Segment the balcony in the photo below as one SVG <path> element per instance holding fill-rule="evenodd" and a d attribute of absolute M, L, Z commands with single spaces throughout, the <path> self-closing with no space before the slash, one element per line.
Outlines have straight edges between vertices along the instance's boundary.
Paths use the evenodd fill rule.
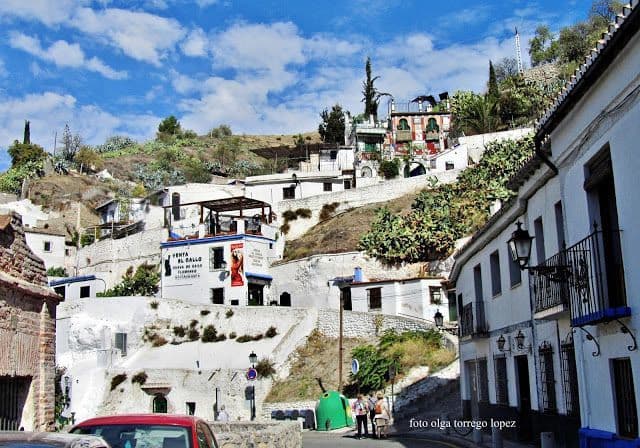
<path fill-rule="evenodd" d="M 535 313 L 537 318 L 554 317 L 569 310 L 571 320 L 571 326 L 576 327 L 610 321 L 631 315 L 631 310 L 626 304 L 626 296 L 624 280 L 624 269 L 619 250 L 620 244 L 619 231 L 596 231 L 574 245 L 560 252 L 532 270 Z"/>
<path fill-rule="evenodd" d="M 484 311 L 484 304 L 482 301 L 470 303 L 463 306 L 461 315 L 459 321 L 460 327 L 460 337 L 470 337 L 473 339 L 477 338 L 488 337 L 488 333 Z M 476 317 L 474 322 L 474 313 Z"/>
<path fill-rule="evenodd" d="M 412 132 L 409 128 L 409 130 L 397 130 L 396 133 L 396 142 L 405 142 L 412 141 Z"/>

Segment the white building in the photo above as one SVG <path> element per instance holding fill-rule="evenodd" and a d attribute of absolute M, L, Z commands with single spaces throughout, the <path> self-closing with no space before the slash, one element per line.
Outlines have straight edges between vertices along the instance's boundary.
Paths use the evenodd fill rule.
<path fill-rule="evenodd" d="M 284 200 L 298 199 L 351 189 L 353 185 L 353 174 L 344 174 L 340 171 L 311 171 L 307 172 L 298 172 L 246 177 L 245 182 L 245 197 L 269 203 L 274 205 Z"/>
<path fill-rule="evenodd" d="M 49 281 L 49 286 L 59 295 L 66 300 L 74 300 L 84 298 L 95 298 L 97 293 L 105 291 L 106 284 L 104 280 L 98 278 L 94 275 L 88 275 L 84 276 L 68 277 L 57 278 Z"/>
<path fill-rule="evenodd" d="M 640 322 L 638 281 L 640 234 L 635 228 L 639 212 L 636 181 L 640 163 L 635 150 L 640 139 L 640 79 L 637 72 L 640 65 L 640 8 L 635 0 L 616 21 L 536 128 L 536 154 L 511 182 L 519 195 L 490 220 L 459 253 L 451 276 L 458 298 L 462 339 L 460 345 L 462 396 L 469 414 L 475 417 L 514 420 L 520 424 L 513 435 L 522 438 L 536 437 L 542 431 L 554 431 L 558 445 L 589 447 L 626 447 L 638 445 L 638 409 L 640 360 L 637 339 Z M 520 274 L 507 249 L 507 241 L 518 235 L 513 233 L 517 221 L 533 238 L 517 238 L 532 245 L 530 257 L 521 259 L 527 269 Z"/>
<path fill-rule="evenodd" d="M 65 241 L 66 237 L 65 234 L 41 227 L 25 227 L 25 235 L 27 243 L 33 252 L 44 261 L 46 269 L 55 268 L 65 268 Z"/>
<path fill-rule="evenodd" d="M 271 225 L 271 206 L 263 202 L 242 197 L 237 197 L 182 205 L 182 207 L 196 207 L 200 209 L 200 221 L 191 233 L 175 234 L 173 224 L 169 224 L 169 239 L 162 244 L 161 298 L 177 298 L 194 303 L 236 305 L 267 305 L 275 303 L 270 292 L 271 278 L 268 267 L 282 252 L 283 239 L 277 240 L 277 229 Z M 180 212 L 171 205 L 172 216 Z"/>

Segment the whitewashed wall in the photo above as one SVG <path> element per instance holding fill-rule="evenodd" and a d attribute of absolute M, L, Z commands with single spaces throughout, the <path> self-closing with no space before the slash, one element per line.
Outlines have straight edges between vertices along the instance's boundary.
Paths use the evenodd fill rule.
<path fill-rule="evenodd" d="M 54 267 L 65 267 L 65 237 L 61 235 L 54 235 L 41 233 L 37 233 L 26 230 L 25 232 L 25 236 L 27 244 L 35 254 L 44 261 L 45 267 L 47 269 Z M 50 251 L 45 251 L 44 246 L 45 242 L 50 242 Z"/>
<path fill-rule="evenodd" d="M 467 145 L 469 157 L 475 162 L 478 162 L 485 150 L 487 144 L 494 141 L 498 141 L 510 139 L 519 139 L 529 134 L 534 130 L 531 128 L 523 128 L 493 133 L 481 134 L 470 136 L 459 137 L 458 140 L 461 145 Z"/>

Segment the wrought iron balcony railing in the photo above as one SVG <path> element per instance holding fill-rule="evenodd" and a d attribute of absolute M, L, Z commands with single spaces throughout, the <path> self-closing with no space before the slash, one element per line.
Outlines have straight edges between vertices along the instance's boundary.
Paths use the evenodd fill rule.
<path fill-rule="evenodd" d="M 531 269 L 536 313 L 561 305 L 569 306 L 572 326 L 590 325 L 630 315 L 630 309 L 626 305 L 626 296 L 624 280 L 624 271 L 620 251 L 619 231 L 602 231 L 598 230 L 572 246 L 561 251 L 541 264 Z"/>
<path fill-rule="evenodd" d="M 484 302 L 472 302 L 474 303 L 469 303 L 463 306 L 461 315 L 459 321 L 460 337 L 470 336 L 477 337 L 481 337 L 487 335 L 487 328 L 484 313 Z"/>
<path fill-rule="evenodd" d="M 396 141 L 399 142 L 403 142 L 412 141 L 412 131 L 410 130 L 397 130 L 396 133 Z"/>

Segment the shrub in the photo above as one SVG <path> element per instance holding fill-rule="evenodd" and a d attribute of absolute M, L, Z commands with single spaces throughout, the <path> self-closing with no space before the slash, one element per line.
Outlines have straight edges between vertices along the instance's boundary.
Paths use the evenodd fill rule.
<path fill-rule="evenodd" d="M 122 374 L 114 375 L 116 376 L 112 377 L 110 390 L 112 391 L 114 390 L 122 383 L 127 379 L 127 374 L 123 373 Z"/>
<path fill-rule="evenodd" d="M 194 319 L 192 319 L 189 325 L 190 328 L 194 328 L 198 323 L 198 321 Z"/>
<path fill-rule="evenodd" d="M 159 347 L 167 344 L 169 342 L 162 336 L 157 334 L 153 334 L 150 338 L 150 340 L 152 343 L 152 347 Z"/>
<path fill-rule="evenodd" d="M 280 231 L 284 234 L 286 235 L 290 229 L 290 224 L 289 226 L 288 222 L 285 222 L 284 224 L 280 226 Z"/>
<path fill-rule="evenodd" d="M 235 332 L 231 332 L 229 335 L 229 339 L 235 339 L 237 335 L 236 334 Z"/>
<path fill-rule="evenodd" d="M 50 277 L 68 277 L 68 275 L 65 268 L 63 267 L 51 267 L 47 270 L 46 275 Z"/>
<path fill-rule="evenodd" d="M 141 264 L 136 270 L 133 275 L 133 267 L 130 267 L 125 274 L 121 282 L 110 289 L 96 295 L 103 297 L 134 296 L 153 296 L 158 290 L 158 285 L 160 278 L 156 267 L 148 264 Z"/>
<path fill-rule="evenodd" d="M 137 383 L 141 386 L 145 384 L 147 379 L 148 379 L 148 376 L 143 370 L 132 377 L 131 382 L 135 384 L 136 383 Z"/>
<path fill-rule="evenodd" d="M 394 159 L 390 161 L 389 160 L 385 160 L 380 163 L 380 171 L 383 175 L 385 179 L 391 179 L 397 177 L 399 174 L 399 159 Z"/>
<path fill-rule="evenodd" d="M 261 377 L 269 377 L 273 376 L 276 372 L 274 362 L 267 358 L 263 358 L 254 366 L 260 378 Z"/>
<path fill-rule="evenodd" d="M 225 334 L 220 334 L 216 337 L 215 342 L 219 342 L 224 341 L 228 338 L 227 337 Z"/>
<path fill-rule="evenodd" d="M 210 311 L 208 310 L 201 310 L 200 313 L 201 316 L 206 316 L 210 314 Z"/>
<path fill-rule="evenodd" d="M 202 334 L 201 341 L 204 343 L 212 342 L 216 342 L 217 338 L 217 331 L 214 325 L 207 325 L 204 329 Z"/>
<path fill-rule="evenodd" d="M 295 212 L 298 217 L 306 219 L 310 218 L 312 214 L 311 210 L 307 208 L 300 208 L 295 211 Z"/>
<path fill-rule="evenodd" d="M 276 327 L 272 326 L 265 332 L 264 336 L 268 338 L 272 338 L 276 336 L 278 334 L 277 331 Z"/>
<path fill-rule="evenodd" d="M 249 335 L 246 334 L 239 337 L 237 337 L 236 341 L 240 343 L 242 343 L 249 342 L 253 340 L 253 337 Z"/>
<path fill-rule="evenodd" d="M 319 217 L 319 221 L 323 221 L 330 218 L 333 214 L 340 204 L 341 203 L 335 202 L 328 204 L 324 204 L 320 212 Z"/>
<path fill-rule="evenodd" d="M 232 309 L 228 309 L 225 314 L 225 315 L 227 318 L 231 318 L 234 314 L 234 311 Z"/>
<path fill-rule="evenodd" d="M 175 326 L 173 329 L 174 335 L 178 336 L 179 337 L 184 337 L 186 333 L 186 331 L 185 327 L 181 326 Z"/>
<path fill-rule="evenodd" d="M 155 310 L 156 309 L 158 308 L 159 304 L 159 302 L 154 300 L 155 301 L 151 301 L 149 305 L 150 305 L 151 308 Z"/>
<path fill-rule="evenodd" d="M 296 212 L 292 210 L 288 210 L 282 213 L 282 215 L 285 221 L 291 221 L 296 220 L 298 216 Z"/>
<path fill-rule="evenodd" d="M 252 337 L 253 342 L 254 341 L 258 341 L 262 339 L 263 338 L 263 334 L 257 334 Z"/>
<path fill-rule="evenodd" d="M 187 334 L 189 340 L 194 341 L 198 340 L 200 338 L 200 334 L 198 330 L 194 328 L 190 328 Z"/>

